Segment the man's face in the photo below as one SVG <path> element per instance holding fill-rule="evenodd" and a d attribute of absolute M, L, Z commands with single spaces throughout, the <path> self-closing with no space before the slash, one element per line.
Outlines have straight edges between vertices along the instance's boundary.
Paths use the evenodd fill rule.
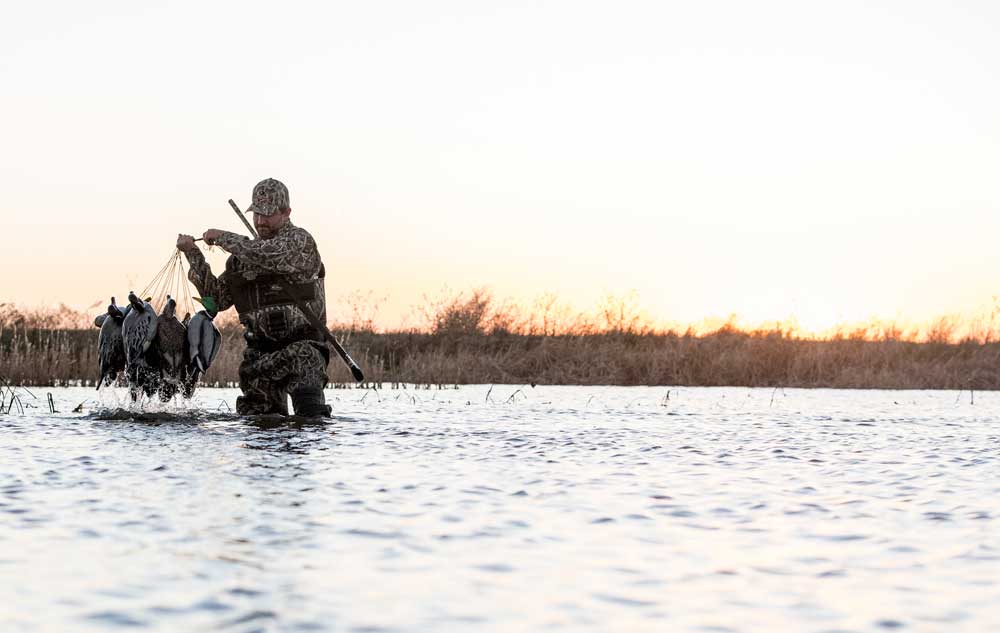
<path fill-rule="evenodd" d="M 275 236 L 278 230 L 287 222 L 292 209 L 287 209 L 283 211 L 270 216 L 266 216 L 254 213 L 254 225 L 260 239 L 269 239 Z"/>

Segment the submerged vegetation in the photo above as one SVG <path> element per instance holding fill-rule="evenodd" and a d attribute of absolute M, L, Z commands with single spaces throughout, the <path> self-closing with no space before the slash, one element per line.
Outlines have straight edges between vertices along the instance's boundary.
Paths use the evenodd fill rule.
<path fill-rule="evenodd" d="M 607 299 L 593 313 L 576 313 L 552 295 L 545 295 L 528 308 L 496 299 L 486 290 L 475 290 L 426 301 L 418 311 L 420 327 L 387 331 L 376 327 L 378 302 L 358 295 L 347 298 L 346 321 L 332 324 L 331 329 L 363 367 L 369 380 L 375 383 L 459 384 L 466 383 L 733 386 L 1000 390 L 1000 328 L 994 322 L 996 313 L 969 323 L 943 317 L 921 329 L 907 330 L 888 322 L 838 328 L 821 336 L 806 335 L 785 324 L 741 329 L 733 319 L 712 329 L 654 327 L 643 315 L 634 296 Z M 10 385 L 96 384 L 98 362 L 93 315 L 66 308 L 28 311 L 0 303 L 0 373 Z M 231 311 L 216 320 L 223 335 L 223 349 L 206 376 L 206 384 L 234 385 L 243 348 L 242 330 Z M 329 366 L 332 383 L 350 382 L 350 372 L 335 358 Z"/>

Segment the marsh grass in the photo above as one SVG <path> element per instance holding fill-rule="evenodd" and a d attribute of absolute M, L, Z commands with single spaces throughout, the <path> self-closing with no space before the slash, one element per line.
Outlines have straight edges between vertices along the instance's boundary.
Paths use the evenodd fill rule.
<path fill-rule="evenodd" d="M 632 297 L 610 299 L 593 314 L 576 314 L 547 295 L 528 310 L 493 298 L 487 291 L 476 290 L 426 302 L 421 327 L 398 331 L 378 331 L 369 311 L 354 309 L 350 322 L 333 324 L 332 330 L 363 368 L 369 383 L 363 387 L 415 384 L 429 387 L 471 383 L 800 387 L 987 390 L 1000 389 L 1000 341 L 994 317 L 965 325 L 954 319 L 939 319 L 920 331 L 907 331 L 891 323 L 839 328 L 823 338 L 801 336 L 785 325 L 742 330 L 731 321 L 711 331 L 657 329 L 649 325 Z M 27 313 L 0 304 L 0 374 L 12 385 L 94 384 L 97 377 L 97 329 L 92 326 L 93 316 L 67 310 Z M 224 346 L 205 378 L 206 385 L 235 386 L 244 345 L 240 325 L 228 314 L 219 320 Z M 336 386 L 352 385 L 351 375 L 338 358 L 330 362 L 330 381 Z M 8 386 L 5 401 L 10 408 L 12 393 Z"/>

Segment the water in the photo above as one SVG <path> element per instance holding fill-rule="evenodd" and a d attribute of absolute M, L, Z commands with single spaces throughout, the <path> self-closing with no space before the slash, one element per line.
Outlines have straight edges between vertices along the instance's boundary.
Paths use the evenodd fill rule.
<path fill-rule="evenodd" d="M 1000 394 L 921 392 L 677 389 L 662 388 L 524 387 L 474 387 L 456 390 L 328 391 L 337 418 L 326 425 L 241 420 L 230 413 L 237 391 L 202 389 L 193 405 L 125 420 L 100 409 L 119 404 L 111 391 L 98 403 L 92 389 L 38 389 L 25 415 L 0 416 L 0 622 L 3 631 L 528 631 L 983 631 L 1000 629 Z M 83 413 L 48 413 L 47 391 L 61 412 L 86 401 Z"/>

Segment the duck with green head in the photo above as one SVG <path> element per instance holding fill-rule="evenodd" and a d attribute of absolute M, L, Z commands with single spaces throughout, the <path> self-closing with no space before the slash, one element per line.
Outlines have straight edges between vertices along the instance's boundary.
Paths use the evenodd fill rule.
<path fill-rule="evenodd" d="M 209 368 L 221 348 L 221 334 L 213 322 L 217 312 L 217 306 L 213 296 L 194 297 L 204 308 L 191 317 L 187 325 L 187 335 L 189 366 L 189 382 L 193 392 L 193 385 Z M 185 390 L 186 395 L 191 395 Z"/>

